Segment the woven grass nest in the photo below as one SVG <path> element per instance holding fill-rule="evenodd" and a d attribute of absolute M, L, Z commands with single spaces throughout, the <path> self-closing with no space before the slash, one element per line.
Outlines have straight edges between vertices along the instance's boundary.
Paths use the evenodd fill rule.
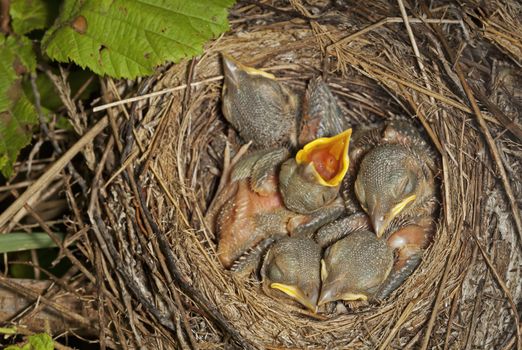
<path fill-rule="evenodd" d="M 509 100 L 509 92 L 495 90 L 495 84 L 511 85 L 521 62 L 522 5 L 492 1 L 486 9 L 473 1 L 457 6 L 405 7 L 410 18 L 406 27 L 398 3 L 382 0 L 369 3 L 304 2 L 296 1 L 237 5 L 231 12 L 232 30 L 208 45 L 202 57 L 164 68 L 156 77 L 143 81 L 137 95 L 179 86 L 172 93 L 134 103 L 121 123 L 114 117 L 113 133 L 123 135 L 121 146 L 110 139 L 99 162 L 98 185 L 88 209 L 95 234 L 89 237 L 108 279 L 103 282 L 103 314 L 112 333 L 104 334 L 114 345 L 162 349 L 173 348 L 369 349 L 408 348 L 461 349 L 509 349 L 516 345 L 521 295 L 521 243 L 512 206 L 520 196 L 520 135 L 505 122 L 520 123 L 520 100 Z M 434 239 L 416 272 L 382 304 L 339 315 L 308 316 L 300 308 L 263 295 L 257 279 L 239 280 L 221 266 L 216 256 L 216 238 L 203 219 L 219 181 L 226 141 L 235 153 L 241 142 L 221 114 L 222 73 L 220 52 L 226 52 L 245 64 L 266 69 L 301 93 L 311 77 L 323 75 L 342 106 L 345 118 L 353 126 L 381 121 L 399 115 L 410 117 L 439 153 L 440 214 Z M 422 23 L 421 17 L 450 20 L 440 24 Z"/>

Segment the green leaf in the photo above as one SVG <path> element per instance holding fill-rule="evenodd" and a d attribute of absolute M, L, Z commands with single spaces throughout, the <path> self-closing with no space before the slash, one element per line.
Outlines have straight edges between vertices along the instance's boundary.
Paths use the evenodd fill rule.
<path fill-rule="evenodd" d="M 5 348 L 5 350 L 54 350 L 54 343 L 51 337 L 45 333 L 40 334 L 35 334 L 28 337 L 28 342 L 21 347 L 20 346 L 12 345 Z"/>
<path fill-rule="evenodd" d="M 42 42 L 44 50 L 51 58 L 64 62 L 72 61 L 83 67 L 87 67 L 99 75 L 109 75 L 115 77 L 133 78 L 153 73 L 154 67 L 168 60 L 177 62 L 183 58 L 200 54 L 204 43 L 228 29 L 227 8 L 233 4 L 235 0 L 65 0 L 61 13 L 58 19 L 45 35 Z"/>
<path fill-rule="evenodd" d="M 51 23 L 53 11 L 53 2 L 45 0 L 11 0 L 10 7 L 10 14 L 12 21 L 12 26 L 15 33 L 20 34 L 25 34 L 36 29 L 42 29 L 48 27 Z"/>
<path fill-rule="evenodd" d="M 14 232 L 12 233 L 4 234 L 0 235 L 0 253 L 4 253 L 34 249 L 51 248 L 57 246 L 47 233 L 34 233 Z M 63 233 L 56 233 L 57 236 L 62 240 L 64 236 Z"/>
<path fill-rule="evenodd" d="M 33 126 L 37 123 L 37 114 L 35 109 L 26 96 L 22 88 L 22 74 L 30 72 L 34 72 L 36 65 L 36 60 L 30 40 L 24 37 L 19 38 L 15 38 L 11 36 L 6 38 L 0 36 L 0 172 L 7 178 L 11 175 L 13 168 L 13 163 L 16 161 L 19 151 L 29 143 L 31 139 Z"/>
<path fill-rule="evenodd" d="M 53 350 L 54 348 L 54 344 L 52 339 L 49 334 L 43 333 L 41 334 L 37 334 L 30 336 L 29 336 L 28 340 L 32 350 Z"/>
<path fill-rule="evenodd" d="M 17 39 L 12 36 L 6 38 L 0 35 L 0 112 L 5 110 L 11 105 L 12 97 L 8 93 L 14 82 L 20 80 L 22 74 L 28 72 L 34 72 L 36 65 L 36 59 L 32 50 L 32 46 L 30 40 L 24 37 Z"/>

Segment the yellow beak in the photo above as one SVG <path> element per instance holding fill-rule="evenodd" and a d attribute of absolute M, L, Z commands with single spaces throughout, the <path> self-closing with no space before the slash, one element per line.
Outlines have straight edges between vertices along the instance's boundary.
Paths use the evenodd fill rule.
<path fill-rule="evenodd" d="M 392 208 L 391 212 L 391 216 L 392 218 L 396 217 L 399 213 L 401 213 L 408 204 L 412 202 L 416 199 L 416 193 L 405 198 L 398 204 Z"/>
<path fill-rule="evenodd" d="M 296 300 L 304 306 L 310 310 L 315 313 L 317 312 L 317 305 L 307 297 L 304 294 L 300 289 L 294 286 L 277 283 L 271 283 L 270 286 L 271 288 L 279 290 Z"/>
<path fill-rule="evenodd" d="M 384 209 L 381 205 L 377 205 L 370 214 L 372 221 L 373 227 L 378 237 L 380 238 L 392 220 L 400 214 L 405 208 L 405 207 L 416 199 L 416 195 L 414 194 L 405 198 L 399 203 L 392 208 L 387 214 L 383 214 Z"/>
<path fill-rule="evenodd" d="M 342 301 L 343 300 L 348 301 L 357 301 L 362 300 L 360 301 L 365 301 L 369 298 L 367 296 L 363 294 L 353 293 L 346 293 L 341 296 Z"/>
<path fill-rule="evenodd" d="M 225 77 L 230 78 L 237 81 L 237 76 L 239 71 L 243 71 L 250 75 L 257 75 L 262 76 L 269 79 L 276 80 L 275 76 L 267 72 L 256 69 L 242 64 L 233 58 L 229 54 L 222 53 L 223 61 L 223 66 L 225 74 Z"/>
<path fill-rule="evenodd" d="M 342 294 L 341 295 L 337 294 L 337 286 L 331 286 L 325 290 L 321 291 L 321 294 L 318 301 L 318 305 L 321 306 L 325 304 L 339 300 L 350 301 L 356 301 L 360 300 L 365 301 L 369 299 L 366 295 L 359 293 L 350 293 L 350 292 Z"/>
<path fill-rule="evenodd" d="M 343 132 L 332 137 L 326 138 L 319 138 L 306 144 L 297 154 L 296 159 L 297 164 L 312 163 L 314 171 L 315 177 L 320 184 L 329 187 L 335 187 L 339 185 L 346 174 L 349 166 L 349 158 L 348 153 L 350 137 L 352 133 L 352 129 L 348 129 Z"/>

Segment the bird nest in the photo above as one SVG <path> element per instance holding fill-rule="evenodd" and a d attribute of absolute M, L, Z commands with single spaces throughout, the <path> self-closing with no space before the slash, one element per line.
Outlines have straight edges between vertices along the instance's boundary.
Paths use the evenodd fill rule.
<path fill-rule="evenodd" d="M 135 102 L 120 116 L 115 108 L 108 114 L 113 133 L 108 136 L 99 163 L 88 213 L 95 233 L 89 238 L 97 257 L 95 268 L 105 272 L 106 281 L 99 281 L 105 340 L 127 347 L 170 348 L 220 348 L 224 347 L 289 349 L 464 348 L 509 348 L 516 344 L 519 325 L 516 304 L 521 298 L 519 221 L 515 197 L 520 198 L 520 138 L 516 99 L 509 99 L 522 47 L 521 5 L 492 2 L 487 9 L 472 1 L 461 7 L 450 5 L 404 9 L 410 16 L 405 24 L 398 3 L 383 0 L 368 3 L 340 4 L 328 1 L 311 4 L 295 0 L 271 5 L 240 4 L 231 10 L 231 30 L 211 43 L 199 58 L 163 68 L 155 77 L 142 81 L 135 95 L 167 89 L 171 92 Z M 221 266 L 216 255 L 216 236 L 205 221 L 205 214 L 218 185 L 228 142 L 232 157 L 242 144 L 221 113 L 222 69 L 220 55 L 224 51 L 247 65 L 263 68 L 302 94 L 310 78 L 322 74 L 339 101 L 348 124 L 355 126 L 384 121 L 399 115 L 409 117 L 439 153 L 439 195 L 441 211 L 433 241 L 413 275 L 381 305 L 371 305 L 341 313 L 312 315 L 298 306 L 264 295 L 256 278 L 239 279 Z M 501 91 L 497 84 L 503 84 L 509 88 Z"/>

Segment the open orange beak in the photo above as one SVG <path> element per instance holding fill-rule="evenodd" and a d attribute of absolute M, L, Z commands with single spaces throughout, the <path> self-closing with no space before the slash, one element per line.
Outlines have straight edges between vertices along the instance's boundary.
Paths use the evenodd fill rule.
<path fill-rule="evenodd" d="M 295 157 L 297 164 L 312 164 L 313 166 L 315 177 L 320 184 L 329 187 L 335 187 L 339 185 L 346 174 L 349 166 L 349 158 L 348 153 L 350 137 L 352 133 L 352 129 L 348 129 L 343 132 L 332 137 L 326 138 L 319 138 L 306 144 L 297 154 Z"/>

